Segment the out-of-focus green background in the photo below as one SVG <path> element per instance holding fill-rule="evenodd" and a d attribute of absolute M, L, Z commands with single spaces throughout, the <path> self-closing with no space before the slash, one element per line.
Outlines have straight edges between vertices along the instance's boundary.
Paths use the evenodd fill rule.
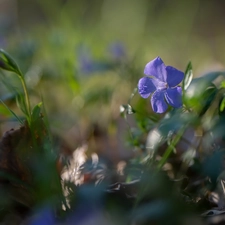
<path fill-rule="evenodd" d="M 6 39 L 6 43 L 14 41 L 15 45 L 33 39 L 44 47 L 54 43 L 59 47 L 54 46 L 60 56 L 63 53 L 59 51 L 63 47 L 65 52 L 69 49 L 68 56 L 72 53 L 77 43 L 82 42 L 92 46 L 97 55 L 100 55 L 108 43 L 117 40 L 123 41 L 129 51 L 129 56 L 133 57 L 137 55 L 137 60 L 142 62 L 143 64 L 157 55 L 159 55 L 167 62 L 181 68 L 185 67 L 187 61 L 191 59 L 197 71 L 210 68 L 214 64 L 223 64 L 224 56 L 224 46 L 223 42 L 224 38 L 224 28 L 225 18 L 224 13 L 225 3 L 221 0 L 191 0 L 187 1 L 169 0 L 153 0 L 149 1 L 143 0 L 125 0 L 121 1 L 117 0 L 95 0 L 91 1 L 53 0 L 46 1 L 42 0 L 35 1 L 23 0 L 18 1 L 14 0 L 0 0 L 0 11 L 1 39 Z M 49 55 L 48 48 L 45 49 L 41 48 L 39 57 Z M 52 54 L 50 58 L 55 58 Z"/>
<path fill-rule="evenodd" d="M 167 65 L 171 65 L 184 71 L 187 64 L 191 59 L 194 70 L 194 76 L 199 76 L 207 71 L 224 69 L 225 55 L 225 2 L 221 0 L 121 0 L 85 0 L 81 1 L 69 0 L 0 0 L 0 47 L 8 51 L 16 60 L 25 74 L 33 106 L 43 100 L 48 116 L 49 122 L 54 134 L 63 139 L 72 149 L 87 141 L 92 150 L 105 152 L 114 158 L 126 157 L 131 153 L 122 151 L 124 145 L 123 141 L 126 134 L 127 125 L 120 117 L 119 105 L 127 102 L 140 77 L 142 77 L 145 64 L 157 56 L 161 57 Z M 13 74 L 5 74 L 0 86 L 0 95 L 3 100 L 12 94 L 13 88 L 19 84 Z M 150 104 L 136 95 L 133 100 L 137 105 L 145 108 L 150 111 Z M 11 116 L 1 108 L 1 131 L 8 129 L 4 121 Z M 7 89 L 3 80 L 12 84 L 12 90 Z M 13 104 L 11 106 L 16 113 L 21 114 Z"/>

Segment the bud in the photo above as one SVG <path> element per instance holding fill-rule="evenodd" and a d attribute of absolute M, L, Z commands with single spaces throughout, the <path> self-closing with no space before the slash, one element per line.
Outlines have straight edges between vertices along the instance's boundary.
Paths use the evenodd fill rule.
<path fill-rule="evenodd" d="M 20 75 L 20 71 L 19 68 L 14 60 L 9 54 L 2 49 L 0 49 L 0 68 L 6 70 L 14 72 Z"/>

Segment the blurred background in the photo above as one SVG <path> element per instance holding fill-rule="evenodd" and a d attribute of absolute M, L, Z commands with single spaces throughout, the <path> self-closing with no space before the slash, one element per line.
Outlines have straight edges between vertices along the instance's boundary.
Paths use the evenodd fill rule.
<path fill-rule="evenodd" d="M 62 0 L 0 0 L 0 47 L 10 53 L 18 63 L 25 74 L 33 107 L 38 102 L 43 101 L 52 132 L 62 145 L 65 152 L 70 154 L 72 150 L 87 143 L 90 152 L 95 152 L 115 162 L 131 157 L 135 151 L 130 152 L 131 148 L 136 150 L 135 139 L 129 140 L 129 130 L 135 131 L 133 115 L 128 116 L 127 121 L 121 117 L 120 106 L 127 103 L 138 81 L 143 75 L 145 64 L 159 55 L 167 65 L 171 65 L 183 71 L 191 59 L 195 77 L 200 76 L 207 71 L 224 69 L 225 55 L 224 37 L 225 33 L 225 2 L 221 0 L 190 0 L 186 1 L 170 0 L 94 0 L 90 1 Z M 21 89 L 19 82 L 12 73 L 1 73 L 0 94 L 1 99 L 19 115 L 21 115 L 13 100 L 13 89 Z M 11 119 L 11 115 L 2 105 L 0 109 L 1 133 L 17 125 Z M 147 114 L 152 109 L 147 100 L 142 100 L 137 93 L 130 103 L 135 109 Z"/>

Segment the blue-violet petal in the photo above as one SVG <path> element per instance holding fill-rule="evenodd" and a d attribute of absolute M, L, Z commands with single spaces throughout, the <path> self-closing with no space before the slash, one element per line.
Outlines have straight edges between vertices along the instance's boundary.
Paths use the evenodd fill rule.
<path fill-rule="evenodd" d="M 144 71 L 144 75 L 145 74 L 149 76 L 153 76 L 164 82 L 168 81 L 167 80 L 167 76 L 166 67 L 164 63 L 160 57 L 158 57 L 148 63 L 145 67 Z"/>
<path fill-rule="evenodd" d="M 155 91 L 151 98 L 151 103 L 153 111 L 157 113 L 163 113 L 167 110 L 168 106 L 165 100 L 164 96 L 164 92 L 162 91 Z"/>
<path fill-rule="evenodd" d="M 144 77 L 140 79 L 138 83 L 138 91 L 140 95 L 144 98 L 148 98 L 150 94 L 154 92 L 156 89 L 156 88 L 153 83 L 151 78 L 147 77 Z"/>
<path fill-rule="evenodd" d="M 169 66 L 166 67 L 167 75 L 167 79 L 166 81 L 169 87 L 174 87 L 178 85 L 183 79 L 184 77 L 184 73 L 181 71 L 180 71 L 173 67 Z"/>
<path fill-rule="evenodd" d="M 182 106 L 182 89 L 181 87 L 177 87 L 172 89 L 169 88 L 166 90 L 165 97 L 168 103 L 169 104 L 173 107 L 178 108 Z"/>

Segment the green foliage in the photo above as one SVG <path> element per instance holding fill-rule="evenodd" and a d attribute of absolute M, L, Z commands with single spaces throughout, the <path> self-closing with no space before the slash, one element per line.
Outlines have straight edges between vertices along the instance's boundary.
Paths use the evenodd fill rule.
<path fill-rule="evenodd" d="M 6 70 L 16 73 L 19 78 L 20 79 L 23 90 L 23 95 L 22 95 L 19 93 L 16 98 L 16 101 L 18 106 L 25 115 L 27 120 L 30 125 L 31 121 L 30 101 L 28 92 L 27 87 L 23 73 L 20 70 L 14 59 L 5 51 L 2 49 L 0 49 L 1 57 L 0 59 L 2 64 L 1 68 L 4 70 Z"/>
<path fill-rule="evenodd" d="M 89 204 L 100 203 L 104 197 L 107 201 L 107 209 L 112 217 L 119 218 L 121 224 L 131 220 L 141 224 L 148 224 L 156 221 L 164 225 L 173 216 L 172 224 L 176 224 L 188 212 L 196 212 L 188 204 L 193 204 L 196 208 L 202 210 L 206 208 L 198 205 L 197 199 L 207 201 L 206 193 L 216 187 L 218 178 L 221 173 L 222 160 L 218 160 L 224 156 L 224 132 L 225 92 L 224 79 L 225 71 L 212 72 L 197 78 L 193 77 L 192 62 L 188 63 L 182 85 L 183 95 L 183 107 L 178 109 L 169 108 L 167 112 L 161 115 L 155 114 L 141 98 L 136 94 L 137 90 L 133 85 L 141 74 L 139 69 L 126 64 L 129 60 L 120 62 L 101 59 L 91 59 L 86 66 L 88 73 L 80 70 L 78 63 L 79 57 L 67 54 L 68 50 L 58 36 L 60 34 L 54 34 L 47 47 L 54 53 L 56 46 L 61 48 L 60 54 L 50 59 L 48 54 L 43 56 L 43 62 L 26 73 L 27 78 L 21 71 L 15 61 L 6 51 L 0 49 L 0 68 L 8 73 L 2 73 L 2 82 L 9 90 L 13 96 L 11 101 L 15 103 L 23 116 L 17 115 L 17 109 L 8 106 L 7 98 L 1 99 L 0 114 L 8 118 L 12 114 L 25 130 L 21 135 L 21 141 L 15 150 L 19 155 L 18 159 L 23 159 L 22 164 L 34 179 L 27 180 L 34 195 L 34 206 L 47 201 L 57 202 L 59 209 L 62 205 L 67 206 L 64 214 L 70 213 L 82 202 Z M 61 134 L 65 137 L 64 130 L 67 125 L 76 124 L 75 130 L 84 133 L 82 125 L 88 127 L 87 135 L 84 139 L 91 145 L 93 141 L 93 149 L 100 149 L 99 156 L 105 151 L 115 151 L 115 146 L 124 135 L 120 130 L 122 126 L 119 116 L 124 119 L 128 130 L 127 145 L 123 143 L 131 152 L 132 158 L 129 159 L 121 177 L 110 167 L 105 171 L 97 162 L 86 175 L 84 171 L 84 181 L 89 176 L 100 173 L 102 180 L 96 177 L 89 179 L 96 184 L 83 184 L 79 188 L 71 182 L 65 183 L 64 192 L 68 187 L 69 196 L 63 196 L 60 177 L 56 168 L 56 162 L 59 155 L 61 144 L 54 143 L 55 138 L 51 130 L 56 130 L 57 135 Z M 11 71 L 18 75 L 21 87 L 16 87 L 6 80 Z M 205 181 L 196 187 L 193 187 L 192 179 L 201 179 Z M 105 139 L 112 136 L 113 150 L 110 145 L 104 146 Z M 29 86 L 29 73 L 38 79 Z M 86 170 L 90 168 L 84 164 L 82 168 L 73 168 L 73 171 Z M 32 54 L 42 54 L 43 52 L 38 53 L 33 50 Z M 118 184 L 116 179 L 124 181 Z M 91 146 L 88 154 L 92 154 Z M 132 92 L 129 99 L 128 92 Z M 103 193 L 107 188 L 107 194 Z M 109 127 L 110 122 L 113 128 Z M 218 162 L 217 167 L 213 166 Z M 100 147 L 95 147 L 100 143 Z M 123 103 L 127 99 L 127 103 Z"/>
<path fill-rule="evenodd" d="M 120 112 L 122 117 L 126 118 L 127 115 L 130 115 L 136 112 L 135 111 L 131 106 L 131 105 L 128 104 L 126 105 L 121 105 L 120 108 Z"/>
<path fill-rule="evenodd" d="M 0 49 L 0 68 L 2 68 L 2 69 L 14 72 L 20 76 L 21 76 L 21 74 L 20 70 L 18 66 L 14 60 L 7 52 L 2 49 Z"/>
<path fill-rule="evenodd" d="M 24 97 L 22 94 L 18 94 L 16 97 L 16 102 L 19 109 L 23 112 L 26 117 L 27 117 L 29 113 L 28 113 Z"/>
<path fill-rule="evenodd" d="M 8 113 L 7 112 L 9 112 L 19 121 L 21 125 L 23 124 L 22 120 L 9 108 L 4 102 L 4 100 L 3 102 L 0 98 L 0 100 L 2 104 L 0 107 L 0 111 L 2 115 L 7 115 L 8 117 Z M 5 109 L 7 109 L 7 110 L 5 113 Z M 3 104 L 4 108 L 2 106 Z"/>
<path fill-rule="evenodd" d="M 185 75 L 184 79 L 182 83 L 182 90 L 185 91 L 186 91 L 190 84 L 192 80 L 193 76 L 193 71 L 191 62 L 189 62 L 185 71 Z M 182 93 L 185 94 L 185 93 L 186 92 Z"/>
<path fill-rule="evenodd" d="M 186 91 L 184 98 L 184 103 L 187 108 L 188 109 L 192 110 L 197 113 L 201 115 L 205 113 L 209 108 L 219 91 L 218 87 L 213 83 L 220 76 L 224 76 L 225 74 L 224 72 L 216 72 L 214 73 L 210 73 L 203 76 L 202 77 L 193 79 L 189 87 Z"/>
<path fill-rule="evenodd" d="M 39 119 L 40 117 L 41 110 L 42 102 L 41 102 L 36 105 L 34 107 L 32 111 L 31 117 L 31 121 L 35 121 Z"/>
<path fill-rule="evenodd" d="M 224 13 L 220 4 L 206 3 L 199 14 L 199 1 L 187 1 L 183 3 L 176 1 L 124 1 L 100 0 L 88 1 L 35 0 L 32 4 L 15 3 L 19 24 L 12 15 L 7 21 L 8 12 L 4 13 L 0 25 L 0 44 L 11 53 L 13 57 L 4 50 L 0 49 L 0 111 L 1 133 L 8 131 L 0 144 L 0 178 L 1 182 L 0 195 L 0 224 L 18 224 L 14 222 L 5 222 L 16 211 L 23 212 L 22 219 L 32 212 L 40 209 L 37 214 L 46 216 L 64 224 L 88 223 L 94 221 L 99 224 L 195 224 L 210 224 L 200 217 L 201 213 L 213 207 L 209 199 L 211 192 L 217 191 L 220 199 L 224 199 L 224 188 L 221 184 L 224 180 L 223 163 L 225 144 L 224 126 L 225 122 L 225 92 L 224 71 L 212 72 L 197 78 L 200 68 L 210 66 L 210 62 L 224 62 L 222 39 L 223 30 L 218 25 L 223 23 L 220 19 Z M 157 55 L 162 55 L 170 65 L 176 64 L 182 68 L 189 57 L 193 60 L 187 64 L 182 85 L 183 95 L 183 107 L 179 109 L 168 108 L 167 112 L 161 115 L 153 113 L 148 102 L 137 95 L 136 82 L 143 74 L 143 65 Z M 122 41 L 127 50 L 122 57 L 113 55 L 107 49 L 115 39 Z M 92 163 L 79 166 L 77 160 L 83 157 L 76 155 L 78 149 L 84 143 L 88 146 L 85 157 Z M 67 181 L 61 179 L 60 175 L 69 169 L 72 165 L 71 173 L 66 175 L 74 180 Z M 208 22 L 218 24 L 212 29 L 215 36 L 212 49 L 211 31 L 208 27 Z M 194 20 L 197 24 L 199 18 L 207 23 L 201 24 L 201 29 L 192 29 Z M 79 185 L 75 184 L 78 174 L 84 183 Z M 87 50 L 88 55 L 80 54 L 80 46 Z M 212 212 L 219 212 L 225 205 L 217 205 L 219 209 Z M 32 204 L 26 204 L 27 197 L 32 199 Z M 217 16 L 212 13 L 214 9 L 218 9 Z M 120 164 L 124 164 L 124 169 L 119 171 Z M 2 38 L 6 37 L 6 44 L 2 43 Z M 7 173 L 2 165 L 9 167 Z M 54 213 L 45 209 L 53 208 Z M 5 1 L 3 5 L 12 4 Z M 46 224 L 42 221 L 35 224 Z M 179 49 L 179 54 L 173 49 Z M 73 154 L 77 156 L 71 159 Z"/>

